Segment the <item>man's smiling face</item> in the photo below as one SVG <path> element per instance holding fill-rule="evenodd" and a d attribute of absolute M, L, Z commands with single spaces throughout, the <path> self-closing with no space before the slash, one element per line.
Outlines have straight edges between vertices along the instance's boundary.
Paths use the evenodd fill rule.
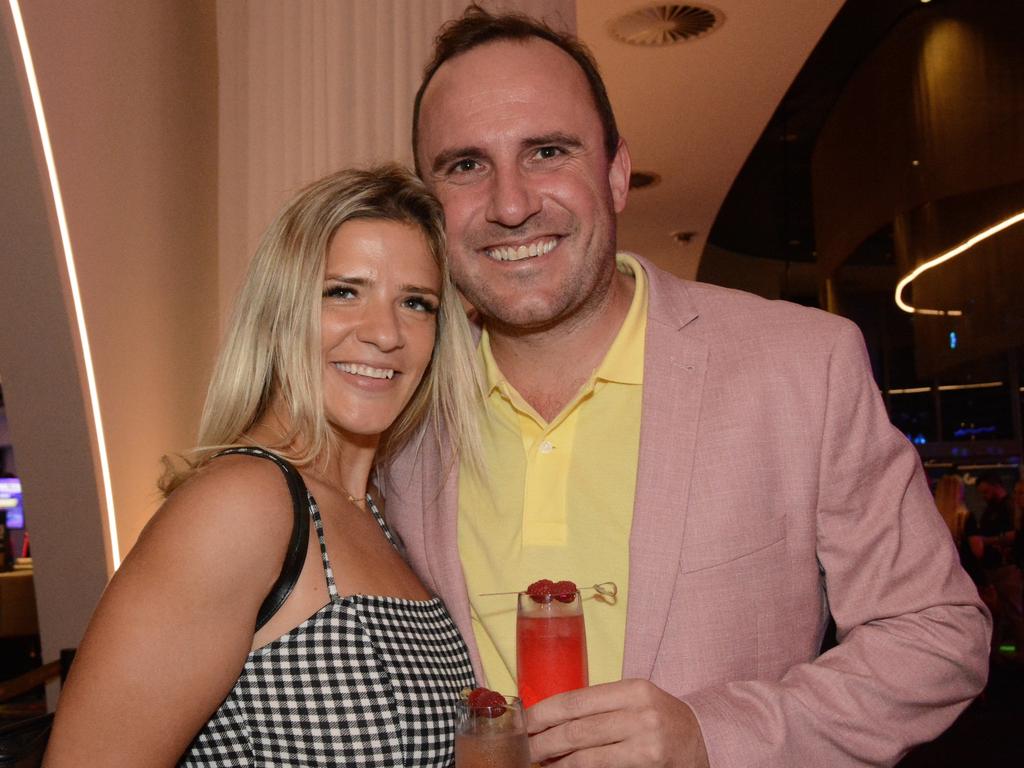
<path fill-rule="evenodd" d="M 465 296 L 492 322 L 522 329 L 544 329 L 586 311 L 588 306 L 599 304 L 615 270 L 615 215 L 625 204 L 630 162 L 623 144 L 610 164 L 603 143 L 602 126 L 585 76 L 576 63 L 556 46 L 540 39 L 487 43 L 451 59 L 439 68 L 424 93 L 419 119 L 418 160 L 425 182 L 443 203 L 454 275 Z"/>

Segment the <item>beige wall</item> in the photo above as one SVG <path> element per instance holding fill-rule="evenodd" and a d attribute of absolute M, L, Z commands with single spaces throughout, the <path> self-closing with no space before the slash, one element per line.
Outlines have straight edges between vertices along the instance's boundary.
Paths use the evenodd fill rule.
<path fill-rule="evenodd" d="M 22 479 L 32 532 L 32 552 L 37 565 L 35 584 L 45 659 L 55 659 L 60 648 L 75 646 L 106 579 L 104 508 L 99 479 L 99 459 L 87 407 L 88 393 L 65 262 L 56 223 L 42 149 L 29 98 L 25 70 L 13 34 L 12 18 L 5 3 L 0 9 L 0 109 L 0 179 L 0 284 L 3 288 L 0 304 L 0 368 L 11 437 L 18 446 L 17 468 Z"/>
<path fill-rule="evenodd" d="M 214 5 L 177 0 L 91 1 L 32 0 L 23 10 L 67 213 L 106 436 L 120 550 L 127 551 L 158 504 L 154 486 L 163 452 L 191 445 L 216 342 L 217 294 L 216 243 L 217 79 Z M 75 645 L 111 565 L 96 531 L 102 531 L 104 510 L 97 472 L 86 478 L 68 457 L 94 456 L 80 360 L 68 314 L 66 276 L 60 270 L 53 227 L 47 255 L 59 265 L 42 270 L 37 247 L 4 254 L 5 266 L 20 278 L 21 326 L 26 307 L 51 306 L 54 292 L 64 297 L 63 311 L 33 312 L 31 325 L 4 348 L 0 363 L 19 470 L 26 481 L 26 510 L 32 534 L 44 654 L 49 660 L 61 645 Z M 56 407 L 65 408 L 72 433 L 56 436 L 48 420 Z M 30 200 L 31 174 L 21 173 L 9 194 Z M 77 389 L 54 379 L 53 371 L 75 371 Z M 46 342 L 52 337 L 71 339 L 58 347 Z M 68 390 L 55 401 L 54 386 Z M 5 124 L 5 152 L 11 147 Z"/>
<path fill-rule="evenodd" d="M 393 161 L 412 166 L 411 118 L 414 96 L 440 24 L 462 12 L 468 0 L 265 0 L 253 3 L 219 0 L 217 10 L 220 81 L 220 294 L 222 311 L 226 317 L 245 268 L 264 228 L 291 193 L 315 178 L 347 166 Z M 481 4 L 493 10 L 512 9 L 543 18 L 556 27 L 575 30 L 576 0 L 482 0 Z"/>
<path fill-rule="evenodd" d="M 123 557 L 159 503 L 154 484 L 162 453 L 191 446 L 218 337 L 218 317 L 226 311 L 257 236 L 289 191 L 331 168 L 384 159 L 409 160 L 408 137 L 412 95 L 437 25 L 463 8 L 463 0 L 295 2 L 213 2 L 174 0 L 32 0 L 23 10 L 51 136 L 78 273 L 108 451 L 119 546 Z M 113 564 L 104 548 L 105 506 L 84 370 L 61 252 L 37 158 L 27 148 L 19 156 L 21 179 L 8 185 L 5 210 L 17 218 L 31 187 L 38 201 L 33 243 L 44 242 L 47 261 L 31 262 L 38 254 L 18 249 L 0 275 L 16 275 L 24 292 L 10 343 L 0 347 L 0 370 L 8 396 L 7 409 L 33 533 L 44 656 L 52 659 L 59 648 L 75 645 Z M 515 6 L 544 15 L 555 9 L 571 28 L 576 18 L 573 0 L 494 0 L 492 7 Z M 21 100 L 10 116 L 19 118 L 22 131 L 32 124 Z M 1 138 L 9 148 L 9 120 Z"/>
<path fill-rule="evenodd" d="M 175 0 L 136 0 L 129 5 L 101 0 L 69 3 L 58 0 L 34 0 L 24 8 L 26 30 L 32 48 L 64 198 L 71 241 L 74 248 L 108 448 L 120 547 L 126 552 L 156 507 L 155 481 L 163 452 L 190 446 L 216 340 L 216 59 L 214 10 L 210 3 Z"/>

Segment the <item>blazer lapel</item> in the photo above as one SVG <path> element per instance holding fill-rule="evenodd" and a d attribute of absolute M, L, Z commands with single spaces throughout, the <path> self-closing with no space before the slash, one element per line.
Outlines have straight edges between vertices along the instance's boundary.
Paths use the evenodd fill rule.
<path fill-rule="evenodd" d="M 425 560 L 433 589 L 442 599 L 466 642 L 477 680 L 484 681 L 482 665 L 474 636 L 469 606 L 468 591 L 458 552 L 458 463 L 447 469 L 447 462 L 435 445 L 422 445 L 419 464 L 422 472 L 422 502 L 424 530 Z M 439 491 L 437 485 L 443 476 L 444 481 Z M 431 438 L 425 438 L 424 443 L 429 442 Z"/>
<path fill-rule="evenodd" d="M 630 569 L 623 677 L 650 678 L 665 627 L 680 559 L 694 460 L 694 454 L 708 354 L 708 343 L 688 326 L 698 315 L 683 283 L 641 259 L 649 280 L 650 290 L 646 337 L 641 427 L 634 512 L 630 538 Z"/>

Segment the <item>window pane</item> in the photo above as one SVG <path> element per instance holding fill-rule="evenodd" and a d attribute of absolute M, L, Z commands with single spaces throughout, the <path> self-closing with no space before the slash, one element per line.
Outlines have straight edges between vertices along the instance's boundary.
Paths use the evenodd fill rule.
<path fill-rule="evenodd" d="M 890 399 L 891 419 L 894 425 L 912 441 L 918 444 L 933 442 L 935 433 L 935 420 L 932 405 L 932 394 L 928 392 L 908 394 L 891 394 Z"/>
<path fill-rule="evenodd" d="M 944 440 L 953 441 L 969 441 L 1002 439 L 1011 439 L 1013 435 L 1011 420 L 1010 395 L 1007 386 L 1003 386 L 989 388 L 946 391 L 940 392 L 940 397 L 943 425 L 942 435 Z"/>

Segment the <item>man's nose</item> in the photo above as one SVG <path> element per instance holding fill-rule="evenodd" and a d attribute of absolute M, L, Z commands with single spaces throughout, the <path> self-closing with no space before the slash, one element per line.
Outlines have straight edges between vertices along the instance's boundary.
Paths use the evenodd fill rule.
<path fill-rule="evenodd" d="M 404 335 L 397 308 L 385 302 L 369 302 L 360 320 L 356 333 L 357 339 L 362 342 L 372 344 L 382 351 L 391 351 L 404 346 Z"/>
<path fill-rule="evenodd" d="M 488 194 L 487 220 L 510 228 L 520 226 L 540 210 L 540 197 L 534 189 L 528 176 L 518 166 L 495 169 Z"/>

